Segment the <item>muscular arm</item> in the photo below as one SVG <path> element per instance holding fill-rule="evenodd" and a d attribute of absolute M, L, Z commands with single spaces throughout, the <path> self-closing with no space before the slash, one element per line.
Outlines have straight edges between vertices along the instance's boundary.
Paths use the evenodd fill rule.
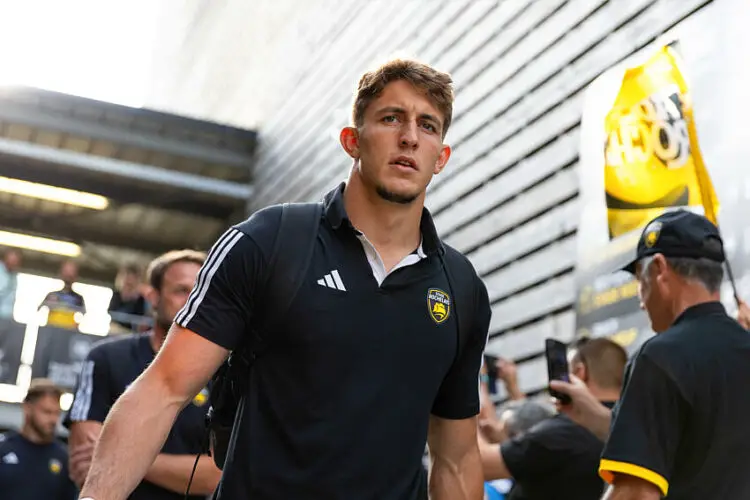
<path fill-rule="evenodd" d="M 431 463 L 429 479 L 430 500 L 482 500 L 484 494 L 483 485 L 482 465 L 477 440 L 477 423 L 474 417 L 465 419 L 453 420 L 432 416 L 430 420 L 428 441 Z"/>
<path fill-rule="evenodd" d="M 114 405 L 104 424 L 89 473 L 81 493 L 81 497 L 91 497 L 97 500 L 124 500 L 146 474 L 163 445 L 177 415 L 187 402 L 204 387 L 226 357 L 227 350 L 184 328 L 173 326 L 164 345 L 152 363 L 123 394 Z"/>
<path fill-rule="evenodd" d="M 615 478 L 614 483 L 605 494 L 602 500 L 658 500 L 662 497 L 659 488 L 652 483 L 636 477 L 623 474 L 618 474 Z"/>
<path fill-rule="evenodd" d="M 184 494 L 186 490 L 196 457 L 195 455 L 183 455 L 159 454 L 145 476 L 146 480 L 171 491 Z M 201 455 L 190 488 L 191 494 L 200 495 L 209 495 L 214 491 L 221 477 L 221 472 L 215 465 L 212 459 L 206 455 Z"/>
<path fill-rule="evenodd" d="M 87 475 L 92 460 L 94 449 L 102 429 L 102 423 L 94 421 L 84 421 L 71 424 L 69 439 L 70 477 L 79 489 L 83 484 Z M 195 461 L 195 455 L 181 455 L 159 454 L 146 473 L 144 479 L 161 487 L 177 493 L 184 493 Z M 207 495 L 212 493 L 217 486 L 221 473 L 209 456 L 203 455 L 199 460 L 191 486 L 191 493 Z"/>

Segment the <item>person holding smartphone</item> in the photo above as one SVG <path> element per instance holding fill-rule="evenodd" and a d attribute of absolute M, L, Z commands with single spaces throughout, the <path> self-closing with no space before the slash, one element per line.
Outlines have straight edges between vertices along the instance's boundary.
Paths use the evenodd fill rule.
<path fill-rule="evenodd" d="M 515 484 L 507 500 L 599 500 L 604 490 L 604 483 L 598 475 L 598 468 L 603 442 L 595 435 L 563 414 L 559 414 L 538 424 L 521 436 L 504 442 L 499 445 L 493 445 L 480 438 L 480 450 L 485 480 L 512 478 Z M 584 382 L 603 408 L 612 408 L 619 397 L 627 354 L 622 347 L 609 339 L 598 338 L 583 342 L 573 350 L 570 365 L 570 373 Z"/>

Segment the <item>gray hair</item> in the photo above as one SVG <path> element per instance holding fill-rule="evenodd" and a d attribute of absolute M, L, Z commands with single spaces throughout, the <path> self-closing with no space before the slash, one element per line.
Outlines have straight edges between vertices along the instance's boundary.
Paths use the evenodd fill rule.
<path fill-rule="evenodd" d="M 724 273 L 722 264 L 716 261 L 705 258 L 695 258 L 671 257 L 665 259 L 674 272 L 689 281 L 695 282 L 700 284 L 712 293 L 719 291 L 723 279 Z M 640 262 L 641 268 L 639 278 L 643 281 L 650 284 L 648 272 L 653 261 L 653 256 L 643 258 Z"/>
<path fill-rule="evenodd" d="M 511 411 L 511 416 L 505 421 L 506 431 L 509 438 L 520 436 L 539 423 L 555 415 L 555 411 L 553 407 L 540 401 L 532 400 L 522 400 L 506 406 L 505 411 Z"/>

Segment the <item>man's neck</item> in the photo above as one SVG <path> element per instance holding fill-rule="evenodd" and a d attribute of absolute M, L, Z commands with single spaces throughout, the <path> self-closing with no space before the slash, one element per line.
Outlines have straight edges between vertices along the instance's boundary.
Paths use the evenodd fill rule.
<path fill-rule="evenodd" d="M 35 444 L 46 444 L 52 441 L 46 439 L 33 430 L 30 425 L 26 424 L 22 428 L 20 432 L 21 436 L 27 440 Z"/>
<path fill-rule="evenodd" d="M 711 293 L 704 286 L 697 284 L 692 284 L 682 289 L 681 293 L 675 297 L 671 305 L 672 316 L 675 320 L 683 314 L 688 309 L 694 306 L 705 303 L 720 301 L 720 296 L 719 292 Z"/>
<path fill-rule="evenodd" d="M 155 353 L 158 353 L 162 346 L 166 338 L 167 330 L 155 324 L 153 328 L 149 331 L 149 341 L 152 348 Z"/>
<path fill-rule="evenodd" d="M 381 252 L 396 252 L 400 251 L 408 253 L 416 249 L 421 240 L 420 225 L 424 203 L 424 194 L 409 204 L 400 204 L 384 200 L 376 193 L 366 187 L 357 173 L 353 170 L 346 185 L 344 193 L 344 205 L 348 216 L 354 227 L 366 235 L 367 239 Z"/>
<path fill-rule="evenodd" d="M 589 384 L 588 388 L 592 395 L 599 401 L 603 403 L 614 402 L 618 400 L 620 396 L 620 389 L 609 389 L 601 388 L 593 384 Z"/>

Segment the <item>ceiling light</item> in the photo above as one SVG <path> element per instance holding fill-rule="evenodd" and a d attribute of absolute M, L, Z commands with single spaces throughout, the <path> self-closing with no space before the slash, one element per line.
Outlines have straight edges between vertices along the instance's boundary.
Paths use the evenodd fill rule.
<path fill-rule="evenodd" d="M 109 200 L 105 197 L 100 195 L 69 189 L 0 176 L 0 191 L 62 203 L 98 210 L 103 210 L 107 208 L 109 204 Z"/>
<path fill-rule="evenodd" d="M 78 257 L 81 253 L 81 249 L 79 245 L 69 242 L 5 231 L 0 231 L 0 245 L 32 250 L 71 257 Z"/>

